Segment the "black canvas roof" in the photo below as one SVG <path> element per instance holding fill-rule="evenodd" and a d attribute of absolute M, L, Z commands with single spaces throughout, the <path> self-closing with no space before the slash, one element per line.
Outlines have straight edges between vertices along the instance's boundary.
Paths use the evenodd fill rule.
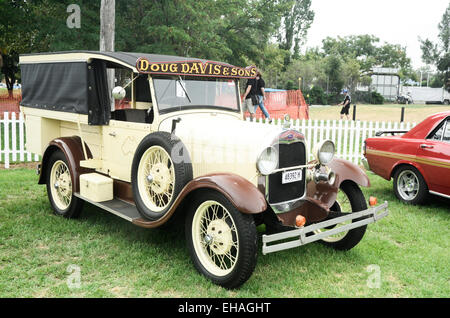
<path fill-rule="evenodd" d="M 136 67 L 136 63 L 139 58 L 145 58 L 153 63 L 164 62 L 173 62 L 192 61 L 192 60 L 205 62 L 208 60 L 191 57 L 184 57 L 168 55 L 152 54 L 147 53 L 125 52 L 111 52 L 89 51 L 66 51 L 62 52 L 52 52 L 29 54 L 24 54 L 20 56 L 27 56 L 50 55 L 59 55 L 71 53 L 80 53 L 96 55 L 103 55 L 103 56 L 115 59 L 132 67 Z"/>

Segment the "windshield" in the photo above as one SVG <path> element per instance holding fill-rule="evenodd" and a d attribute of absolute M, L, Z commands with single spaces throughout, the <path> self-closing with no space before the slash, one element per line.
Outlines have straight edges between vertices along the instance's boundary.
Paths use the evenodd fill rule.
<path fill-rule="evenodd" d="M 239 100 L 237 79 L 218 78 L 190 77 L 174 76 L 169 77 L 154 77 L 153 80 L 158 108 L 161 113 L 172 111 L 189 109 L 194 108 L 215 108 L 235 111 L 239 111 Z"/>

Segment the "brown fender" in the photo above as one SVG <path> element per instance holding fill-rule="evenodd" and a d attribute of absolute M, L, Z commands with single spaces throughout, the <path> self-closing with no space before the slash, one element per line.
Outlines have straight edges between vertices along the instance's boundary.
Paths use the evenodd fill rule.
<path fill-rule="evenodd" d="M 356 165 L 343 159 L 335 158 L 328 166 L 336 174 L 336 179 L 333 185 L 323 182 L 317 184 L 313 181 L 310 181 L 307 186 L 307 196 L 321 202 L 329 208 L 333 205 L 336 199 L 337 193 L 340 186 L 344 181 L 351 181 L 363 187 L 370 187 L 370 183 L 369 179 L 364 171 Z"/>
<path fill-rule="evenodd" d="M 133 220 L 133 223 L 139 226 L 149 228 L 157 227 L 165 223 L 173 214 L 181 202 L 185 199 L 187 195 L 198 189 L 213 189 L 221 193 L 241 212 L 245 214 L 257 214 L 265 211 L 267 207 L 266 201 L 264 195 L 260 192 L 256 186 L 244 178 L 238 175 L 222 173 L 220 174 L 211 174 L 196 178 L 188 183 L 182 190 L 169 211 L 160 219 L 155 221 L 151 221 L 141 218 Z"/>
<path fill-rule="evenodd" d="M 41 169 L 38 184 L 45 184 L 47 180 L 46 181 L 47 171 L 48 167 L 47 166 L 48 161 L 52 153 L 57 150 L 61 150 L 63 152 L 67 159 L 73 183 L 72 187 L 74 192 L 79 192 L 79 178 L 80 174 L 92 172 L 94 170 L 80 167 L 80 161 L 85 160 L 83 151 L 82 147 L 81 138 L 77 136 L 73 136 L 71 137 L 62 137 L 52 140 L 47 147 L 42 158 Z M 85 143 L 88 158 L 92 158 L 92 155 L 87 145 Z"/>
<path fill-rule="evenodd" d="M 308 223 L 321 221 L 327 217 L 329 213 L 329 210 L 336 200 L 337 195 L 340 185 L 345 181 L 351 181 L 361 186 L 366 187 L 370 187 L 370 182 L 364 171 L 352 163 L 348 161 L 336 158 L 327 166 L 335 173 L 336 177 L 334 184 L 332 186 L 326 182 L 322 182 L 316 183 L 312 180 L 307 183 L 307 193 L 304 204 L 298 208 L 288 212 L 278 215 L 284 224 L 292 226 L 295 225 L 295 217 L 299 214 L 304 215 Z M 325 172 L 325 168 L 323 167 L 320 169 Z"/>

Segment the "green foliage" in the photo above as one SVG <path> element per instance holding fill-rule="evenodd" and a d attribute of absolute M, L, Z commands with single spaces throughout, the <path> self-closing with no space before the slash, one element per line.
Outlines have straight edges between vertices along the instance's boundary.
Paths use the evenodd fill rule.
<path fill-rule="evenodd" d="M 292 54 L 292 46 L 298 47 L 311 23 L 313 15 L 310 5 L 311 0 L 282 0 L 278 1 L 260 0 L 217 0 L 213 3 L 209 0 L 157 0 L 153 1 L 130 0 L 116 2 L 116 25 L 115 50 L 197 57 L 221 61 L 243 66 L 254 64 L 276 76 L 280 73 Z M 78 50 L 99 50 L 100 0 L 93 1 L 81 0 L 38 0 L 32 1 L 20 0 L 0 0 L 0 49 L 4 58 L 7 54 L 17 64 L 18 55 L 23 53 L 53 51 Z M 81 28 L 67 28 L 66 21 L 70 14 L 66 11 L 69 4 L 78 4 L 81 10 Z M 269 44 L 269 40 L 278 34 L 288 23 L 291 32 L 283 38 L 283 44 L 287 49 L 280 48 L 278 44 Z M 16 74 L 17 70 L 7 61 L 3 74 Z"/>
<path fill-rule="evenodd" d="M 294 90 L 296 88 L 294 82 L 292 80 L 288 80 L 286 83 L 286 85 L 285 89 L 288 90 Z"/>
<path fill-rule="evenodd" d="M 304 95 L 309 95 L 308 101 L 307 102 L 312 105 L 327 105 L 328 103 L 328 97 L 320 86 L 314 86 L 310 89 L 304 91 Z"/>
<path fill-rule="evenodd" d="M 303 42 L 314 19 L 314 13 L 311 8 L 311 0 L 282 0 L 280 3 L 283 9 L 281 23 L 281 27 L 278 36 L 279 47 L 284 50 L 291 52 L 293 49 L 293 57 L 298 59 L 300 52 L 300 46 Z M 291 63 L 291 55 L 287 55 L 285 61 L 285 68 Z"/>
<path fill-rule="evenodd" d="M 371 92 L 371 98 L 370 103 L 373 104 L 384 104 L 384 97 L 380 94 L 379 93 L 374 91 L 375 92 Z"/>
<path fill-rule="evenodd" d="M 444 75 L 444 83 L 448 83 L 450 89 L 450 71 L 449 73 L 450 65 L 450 3 L 444 13 L 442 17 L 441 21 L 438 25 L 438 29 L 439 31 L 438 36 L 439 42 L 435 43 L 428 39 L 422 40 L 421 38 L 420 40 L 422 52 L 422 59 L 425 63 L 436 66 L 439 71 Z"/>
<path fill-rule="evenodd" d="M 329 91 L 332 93 L 338 93 L 343 90 L 344 85 L 344 81 L 342 75 L 342 60 L 335 54 L 326 57 L 325 60 L 324 71 L 329 81 Z"/>

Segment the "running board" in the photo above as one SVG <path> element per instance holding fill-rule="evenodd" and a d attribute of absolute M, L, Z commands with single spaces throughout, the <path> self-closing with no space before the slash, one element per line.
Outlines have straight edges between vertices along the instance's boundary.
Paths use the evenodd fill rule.
<path fill-rule="evenodd" d="M 388 203 L 386 202 L 378 206 L 359 212 L 355 212 L 345 216 L 339 217 L 293 230 L 269 235 L 263 235 L 262 240 L 263 244 L 262 251 L 263 255 L 270 253 L 284 250 L 304 245 L 330 236 L 375 222 L 388 215 Z M 329 230 L 324 232 L 314 232 L 314 231 L 348 221 L 354 221 L 355 222 L 335 228 Z M 364 219 L 356 221 L 359 217 Z M 291 239 L 291 241 L 286 241 L 287 239 Z"/>
<path fill-rule="evenodd" d="M 130 203 L 117 199 L 101 202 L 95 202 L 86 198 L 82 196 L 78 193 L 74 193 L 74 197 L 75 196 L 85 201 L 103 209 L 130 222 L 137 220 L 142 218 L 137 209 L 136 206 Z"/>

